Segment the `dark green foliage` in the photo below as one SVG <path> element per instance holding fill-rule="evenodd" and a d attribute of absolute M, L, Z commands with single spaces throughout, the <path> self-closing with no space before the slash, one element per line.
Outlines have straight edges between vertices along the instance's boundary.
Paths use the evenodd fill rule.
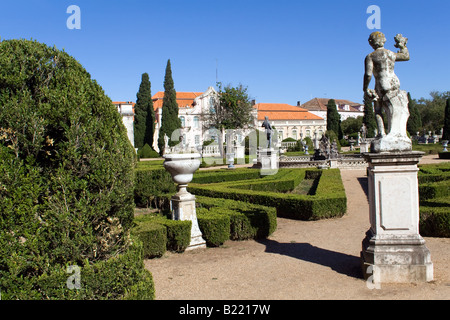
<path fill-rule="evenodd" d="M 151 221 L 144 222 L 138 223 L 136 227 L 132 231 L 133 235 L 142 241 L 143 245 L 143 254 L 144 258 L 151 258 L 160 257 L 166 252 L 167 244 L 167 234 L 166 227 L 162 224 Z"/>
<path fill-rule="evenodd" d="M 222 214 L 218 213 L 214 210 L 210 210 L 206 208 L 201 208 L 197 208 L 197 215 L 198 219 L 199 227 L 206 242 L 208 247 L 218 247 L 226 241 L 230 239 L 230 216 L 227 214 Z"/>
<path fill-rule="evenodd" d="M 327 130 L 330 130 L 335 132 L 338 136 L 338 140 L 342 139 L 343 137 L 343 133 L 341 127 L 341 121 L 339 113 L 338 114 L 336 103 L 334 99 L 330 99 L 328 102 L 327 107 Z"/>
<path fill-rule="evenodd" d="M 437 165 L 421 165 L 419 175 L 420 220 L 420 232 L 423 236 L 438 237 L 450 237 L 450 162 Z"/>
<path fill-rule="evenodd" d="M 334 170 L 318 171 L 321 175 L 317 184 L 317 191 L 315 195 L 308 195 L 296 194 L 287 192 L 292 186 L 292 189 L 304 179 L 307 170 L 303 169 L 280 169 L 276 175 L 254 180 L 233 181 L 204 185 L 191 183 L 188 187 L 189 191 L 199 196 L 204 196 L 216 198 L 230 199 L 277 208 L 278 216 L 282 217 L 303 220 L 316 220 L 324 218 L 339 217 L 345 214 L 346 210 L 346 197 L 339 170 Z"/>
<path fill-rule="evenodd" d="M 446 104 L 444 116 L 444 120 L 443 135 L 442 140 L 446 140 L 450 141 L 450 99 L 449 97 L 446 101 Z"/>
<path fill-rule="evenodd" d="M 141 82 L 139 90 L 137 94 L 137 100 L 135 106 L 135 115 L 134 130 L 135 148 L 142 148 L 146 144 L 153 147 L 153 139 L 155 123 L 155 113 L 153 107 L 153 103 L 151 93 L 151 84 L 149 80 L 149 75 L 146 73 L 142 74 Z"/>
<path fill-rule="evenodd" d="M 422 126 L 422 122 L 420 114 L 417 105 L 416 101 L 412 99 L 410 93 L 408 93 L 408 106 L 410 114 L 410 116 L 407 123 L 407 130 L 411 136 L 413 136 L 417 134 L 420 130 Z"/>
<path fill-rule="evenodd" d="M 151 273 L 144 268 L 143 261 L 143 243 L 137 239 L 133 239 L 133 243 L 126 252 L 106 260 L 90 263 L 86 260 L 80 263 L 80 289 L 69 289 L 67 283 L 73 272 L 67 272 L 69 265 L 54 265 L 47 273 L 34 277 L 2 278 L 2 286 L 9 290 L 2 290 L 2 300 L 36 300 L 40 299 L 67 300 L 110 300 L 114 299 L 127 300 L 153 300 L 155 296 L 155 289 Z"/>
<path fill-rule="evenodd" d="M 422 129 L 426 132 L 430 131 L 435 132 L 440 132 L 444 125 L 445 113 L 446 102 L 450 97 L 450 91 L 444 92 L 438 92 L 434 91 L 430 93 L 431 99 L 427 99 L 423 98 L 419 99 L 417 105 L 422 121 Z"/>
<path fill-rule="evenodd" d="M 422 236 L 437 237 L 450 237 L 450 203 L 446 203 L 445 206 L 437 206 L 433 207 L 423 206 L 420 207 L 420 232 Z"/>
<path fill-rule="evenodd" d="M 363 123 L 365 124 L 366 128 L 366 137 L 369 138 L 374 138 L 375 136 L 375 129 L 377 129 L 377 125 L 374 111 L 373 104 L 371 101 L 364 101 L 364 112 Z"/>
<path fill-rule="evenodd" d="M 135 221 L 136 225 L 132 230 L 132 233 L 143 241 L 144 245 L 144 256 L 147 258 L 161 257 L 167 250 L 174 252 L 184 252 L 190 242 L 190 237 L 192 224 L 191 221 L 177 221 L 169 219 L 164 216 L 152 214 L 148 214 L 136 217 Z"/>
<path fill-rule="evenodd" d="M 357 135 L 361 130 L 361 129 L 363 122 L 363 116 L 362 118 L 361 116 L 356 118 L 350 117 L 345 120 L 341 122 L 341 126 L 342 130 L 345 135 L 350 135 L 354 134 L 355 136 L 354 137 L 358 136 Z"/>
<path fill-rule="evenodd" d="M 189 246 L 190 242 L 190 238 L 192 225 L 192 221 L 178 221 L 167 219 L 165 219 L 160 222 L 167 228 L 167 250 L 174 252 L 184 252 L 187 247 Z"/>
<path fill-rule="evenodd" d="M 215 109 L 209 120 L 212 126 L 220 130 L 225 129 L 240 129 L 245 128 L 252 123 L 252 114 L 253 108 L 248 93 L 248 89 L 242 85 L 235 87 L 228 85 L 223 88 L 221 83 L 218 83 L 219 88 L 218 93 L 219 98 L 214 108 Z"/>
<path fill-rule="evenodd" d="M 164 201 L 162 198 L 166 195 L 173 194 L 176 192 L 176 186 L 169 172 L 168 172 L 162 167 L 157 166 L 155 167 L 150 166 L 147 168 L 135 170 L 136 179 L 135 182 L 134 197 L 136 206 L 141 207 L 151 207 L 160 208 L 159 200 Z"/>
<path fill-rule="evenodd" d="M 133 198 L 135 153 L 129 141 L 120 115 L 102 89 L 76 60 L 64 52 L 34 41 L 20 40 L 9 40 L 0 43 L 0 256 L 0 276 L 2 296 L 19 289 L 13 279 L 22 279 L 24 288 L 38 278 L 68 264 L 96 263 L 125 252 L 129 244 L 127 234 L 132 225 L 134 208 Z M 39 293 L 27 291 L 32 296 Z"/>
<path fill-rule="evenodd" d="M 138 152 L 138 157 L 141 159 L 156 158 L 160 158 L 160 155 L 149 146 L 150 145 L 146 143 Z"/>
<path fill-rule="evenodd" d="M 225 233 L 228 234 L 231 240 L 241 240 L 265 238 L 269 236 L 275 231 L 277 226 L 276 215 L 276 210 L 269 207 L 251 203 L 226 199 L 217 199 L 199 196 L 198 196 L 196 201 L 201 210 L 204 208 L 208 208 L 210 213 L 222 215 L 226 215 L 229 217 L 230 225 L 229 231 L 216 236 L 216 238 L 226 238 Z M 205 213 L 203 210 L 199 212 Z"/>
<path fill-rule="evenodd" d="M 164 96 L 162 110 L 162 122 L 161 127 L 159 133 L 158 146 L 162 155 L 165 145 L 164 136 L 167 135 L 170 140 L 170 145 L 174 145 L 178 142 L 172 140 L 172 133 L 177 129 L 181 128 L 181 121 L 178 116 L 179 112 L 179 107 L 176 98 L 176 93 L 172 76 L 170 58 L 167 63 L 165 74 L 164 85 Z"/>

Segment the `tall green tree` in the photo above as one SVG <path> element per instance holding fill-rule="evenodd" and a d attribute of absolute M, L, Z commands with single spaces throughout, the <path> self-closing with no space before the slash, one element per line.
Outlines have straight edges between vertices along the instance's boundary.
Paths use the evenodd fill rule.
<path fill-rule="evenodd" d="M 177 129 L 181 128 L 181 121 L 178 116 L 179 112 L 178 104 L 176 98 L 176 93 L 172 76 L 171 63 L 169 58 L 166 66 L 164 82 L 164 96 L 162 110 L 162 121 L 158 139 L 158 145 L 161 155 L 164 151 L 165 145 L 164 136 L 167 135 L 170 140 L 170 144 L 174 145 L 175 141 L 171 141 L 171 137 L 173 132 Z"/>
<path fill-rule="evenodd" d="M 365 124 L 367 132 L 366 135 L 367 138 L 374 138 L 375 136 L 375 130 L 377 129 L 377 125 L 374 111 L 373 104 L 371 101 L 366 101 L 365 99 L 364 104 L 364 114 L 363 123 Z"/>
<path fill-rule="evenodd" d="M 445 112 L 444 127 L 442 140 L 449 140 L 450 142 L 450 98 L 448 98 L 446 102 Z"/>
<path fill-rule="evenodd" d="M 343 138 L 343 132 L 341 126 L 341 118 L 337 110 L 337 108 L 336 103 L 334 99 L 330 99 L 328 102 L 327 107 L 327 130 L 331 130 L 332 131 L 338 135 L 339 140 Z"/>
<path fill-rule="evenodd" d="M 140 149 L 146 144 L 153 147 L 153 140 L 155 125 L 155 113 L 153 107 L 153 103 L 151 95 L 151 84 L 149 80 L 149 76 L 147 73 L 143 73 L 141 79 L 141 83 L 137 95 L 137 99 L 135 107 L 135 116 L 134 131 L 135 147 Z"/>
<path fill-rule="evenodd" d="M 215 128 L 222 133 L 219 137 L 219 145 L 223 144 L 222 138 L 223 134 L 226 129 L 242 129 L 250 127 L 253 122 L 252 112 L 253 108 L 249 97 L 248 88 L 241 84 L 236 87 L 229 85 L 223 87 L 221 83 L 217 83 L 218 89 L 218 94 L 213 104 L 211 112 L 205 116 L 205 129 Z"/>
<path fill-rule="evenodd" d="M 422 121 L 422 127 L 424 131 L 440 132 L 444 125 L 444 117 L 446 102 L 446 100 L 450 98 L 450 91 L 444 92 L 440 92 L 434 91 L 430 93 L 431 99 L 422 98 L 418 100 L 418 106 Z"/>
<path fill-rule="evenodd" d="M 416 135 L 416 133 L 420 131 L 422 124 L 421 116 L 418 109 L 416 101 L 412 99 L 410 93 L 408 93 L 408 106 L 410 114 L 410 116 L 407 123 L 407 130 L 411 136 Z"/>

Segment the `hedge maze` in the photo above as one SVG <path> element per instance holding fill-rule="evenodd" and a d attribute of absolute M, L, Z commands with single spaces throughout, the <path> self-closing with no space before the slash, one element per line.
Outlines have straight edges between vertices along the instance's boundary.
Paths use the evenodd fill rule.
<path fill-rule="evenodd" d="M 302 220 L 316 220 L 343 216 L 347 210 L 345 193 L 339 170 L 291 169 L 282 169 L 274 176 L 260 176 L 260 170 L 244 169 L 231 170 L 198 171 L 187 189 L 196 196 L 198 223 L 208 247 L 218 247 L 228 240 L 238 241 L 243 240 L 265 238 L 269 236 L 276 230 L 278 217 Z M 187 221 L 170 221 L 169 200 L 175 190 L 169 174 L 159 166 L 149 167 L 136 171 L 136 180 L 135 201 L 138 206 L 147 206 L 152 204 L 160 207 L 162 213 L 152 214 L 136 217 L 133 232 L 144 244 L 144 256 L 148 258 L 161 257 L 166 251 L 183 252 L 189 244 L 191 223 Z"/>
<path fill-rule="evenodd" d="M 437 165 L 421 165 L 418 177 L 419 181 L 420 220 L 420 232 L 422 236 L 443 237 L 450 237 L 450 162 Z"/>

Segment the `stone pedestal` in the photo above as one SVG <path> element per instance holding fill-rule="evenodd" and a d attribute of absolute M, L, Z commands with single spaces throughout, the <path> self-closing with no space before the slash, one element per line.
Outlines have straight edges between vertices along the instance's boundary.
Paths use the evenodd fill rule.
<path fill-rule="evenodd" d="M 419 233 L 419 218 L 418 169 L 417 165 L 424 152 L 401 152 L 365 153 L 364 156 L 368 163 L 368 185 L 370 213 L 370 222 L 371 226 L 362 243 L 362 249 L 361 256 L 363 273 L 367 279 L 371 275 L 374 283 L 398 283 L 427 282 L 433 280 L 433 266 L 430 253 Z"/>
<path fill-rule="evenodd" d="M 206 248 L 206 241 L 202 238 L 202 234 L 199 227 L 196 213 L 195 196 L 185 190 L 187 185 L 180 185 L 178 193 L 171 198 L 171 204 L 172 216 L 173 220 L 183 220 L 181 221 L 189 220 L 192 222 L 191 233 L 191 241 L 189 245 L 185 250 L 190 250 L 200 248 Z"/>
<path fill-rule="evenodd" d="M 272 175 L 277 173 L 279 168 L 279 164 L 277 150 L 276 152 L 274 148 L 271 148 L 267 149 L 260 149 L 259 155 L 259 159 L 261 167 L 261 175 Z"/>
<path fill-rule="evenodd" d="M 367 153 L 369 152 L 370 142 L 364 141 L 363 140 L 360 144 L 360 153 Z"/>

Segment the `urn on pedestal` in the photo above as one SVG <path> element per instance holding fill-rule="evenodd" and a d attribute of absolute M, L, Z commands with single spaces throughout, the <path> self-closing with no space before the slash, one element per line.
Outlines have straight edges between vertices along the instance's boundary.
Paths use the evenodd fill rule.
<path fill-rule="evenodd" d="M 191 240 L 190 244 L 186 250 L 190 250 L 200 248 L 205 248 L 206 244 L 199 227 L 196 213 L 195 196 L 187 191 L 187 185 L 192 181 L 194 172 L 199 168 L 200 164 L 201 155 L 197 153 L 182 153 L 178 154 L 168 154 L 164 155 L 165 160 L 163 166 L 172 176 L 173 181 L 178 184 L 177 188 L 178 192 L 171 198 L 172 219 L 177 220 L 189 220 L 192 222 L 191 235 Z"/>

